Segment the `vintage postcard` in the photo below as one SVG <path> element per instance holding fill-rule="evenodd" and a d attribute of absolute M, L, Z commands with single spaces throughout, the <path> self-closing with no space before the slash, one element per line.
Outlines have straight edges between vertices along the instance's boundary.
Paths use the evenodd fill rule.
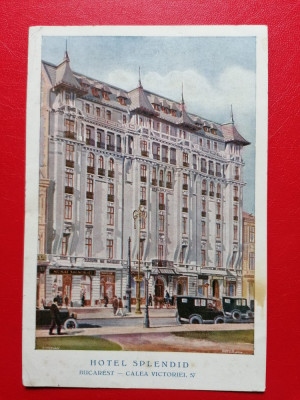
<path fill-rule="evenodd" d="M 108 26 L 104 27 L 34 27 L 30 29 L 27 109 L 26 212 L 24 269 L 23 346 L 23 384 L 29 386 L 156 388 L 246 391 L 263 391 L 265 387 L 266 341 L 266 287 L 267 95 L 267 28 L 262 26 Z"/>

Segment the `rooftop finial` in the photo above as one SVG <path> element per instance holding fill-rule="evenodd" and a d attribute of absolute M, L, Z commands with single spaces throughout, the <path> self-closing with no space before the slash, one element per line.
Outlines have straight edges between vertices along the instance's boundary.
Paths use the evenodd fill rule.
<path fill-rule="evenodd" d="M 231 121 L 233 125 L 234 123 L 233 112 L 233 108 L 231 103 Z"/>
<path fill-rule="evenodd" d="M 67 48 L 67 38 L 66 41 L 66 45 L 64 59 L 65 60 L 69 62 L 70 61 L 69 58 Z"/>
<path fill-rule="evenodd" d="M 182 104 L 184 104 L 183 90 L 183 81 L 182 84 Z"/>
<path fill-rule="evenodd" d="M 141 76 L 140 65 L 139 67 L 139 87 L 142 88 L 141 80 Z"/>

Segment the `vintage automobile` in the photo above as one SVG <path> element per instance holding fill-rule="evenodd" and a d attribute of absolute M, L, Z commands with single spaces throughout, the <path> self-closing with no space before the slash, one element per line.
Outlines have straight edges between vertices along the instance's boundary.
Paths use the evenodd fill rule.
<path fill-rule="evenodd" d="M 223 309 L 225 316 L 231 317 L 232 319 L 238 321 L 242 319 L 240 318 L 248 318 L 246 319 L 254 318 L 254 313 L 247 304 L 247 300 L 245 298 L 229 297 L 223 297 L 222 301 Z"/>
<path fill-rule="evenodd" d="M 208 322 L 212 322 L 216 324 L 224 323 L 224 313 L 217 309 L 215 300 L 200 297 L 190 296 L 177 296 L 177 322 L 181 323 L 200 324 Z"/>
<path fill-rule="evenodd" d="M 77 318 L 77 314 L 75 313 L 70 314 L 69 310 L 67 308 L 63 308 L 59 310 L 60 312 L 60 319 L 62 324 L 66 330 L 73 329 L 78 327 Z M 36 312 L 36 326 L 39 327 L 49 327 L 51 324 L 51 319 L 50 310 L 51 309 L 48 308 L 44 309 L 37 309 Z"/>

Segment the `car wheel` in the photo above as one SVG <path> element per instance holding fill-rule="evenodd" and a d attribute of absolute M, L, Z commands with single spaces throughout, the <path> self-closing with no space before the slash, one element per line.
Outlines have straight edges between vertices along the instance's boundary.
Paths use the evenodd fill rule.
<path fill-rule="evenodd" d="M 77 321 L 75 319 L 71 318 L 70 318 L 66 320 L 64 324 L 64 328 L 67 330 L 74 329 L 78 327 Z"/>
<path fill-rule="evenodd" d="M 215 318 L 214 321 L 215 324 L 221 324 L 225 322 L 224 319 L 224 317 L 220 316 L 219 316 Z"/>
<path fill-rule="evenodd" d="M 201 316 L 197 315 L 193 315 L 195 316 L 191 316 L 189 320 L 189 323 L 192 324 L 203 324 L 203 320 Z"/>
<path fill-rule="evenodd" d="M 232 318 L 237 321 L 239 321 L 241 318 L 241 312 L 238 310 L 233 310 L 231 314 Z"/>

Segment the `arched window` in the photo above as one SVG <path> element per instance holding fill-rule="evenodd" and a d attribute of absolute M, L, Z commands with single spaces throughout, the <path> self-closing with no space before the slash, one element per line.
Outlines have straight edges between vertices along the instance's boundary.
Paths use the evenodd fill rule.
<path fill-rule="evenodd" d="M 163 170 L 160 170 L 159 175 L 160 186 L 164 185 L 163 184 L 164 179 L 164 175 Z"/>
<path fill-rule="evenodd" d="M 207 184 L 206 180 L 202 180 L 202 194 L 205 195 L 207 191 Z"/>
<path fill-rule="evenodd" d="M 214 190 L 214 186 L 213 182 L 210 182 L 210 192 L 213 192 Z"/>
<path fill-rule="evenodd" d="M 109 160 L 109 170 L 112 171 L 114 170 L 114 161 L 111 157 Z"/>
<path fill-rule="evenodd" d="M 94 163 L 95 157 L 93 153 L 89 153 L 88 156 L 88 166 L 93 168 L 94 167 Z"/>
<path fill-rule="evenodd" d="M 218 182 L 217 187 L 217 197 L 220 198 L 221 196 L 221 186 Z"/>
<path fill-rule="evenodd" d="M 99 168 L 104 169 L 104 161 L 103 156 L 100 156 L 99 159 Z"/>
<path fill-rule="evenodd" d="M 171 171 L 168 171 L 167 174 L 167 182 L 169 183 L 173 182 L 172 181 Z"/>

